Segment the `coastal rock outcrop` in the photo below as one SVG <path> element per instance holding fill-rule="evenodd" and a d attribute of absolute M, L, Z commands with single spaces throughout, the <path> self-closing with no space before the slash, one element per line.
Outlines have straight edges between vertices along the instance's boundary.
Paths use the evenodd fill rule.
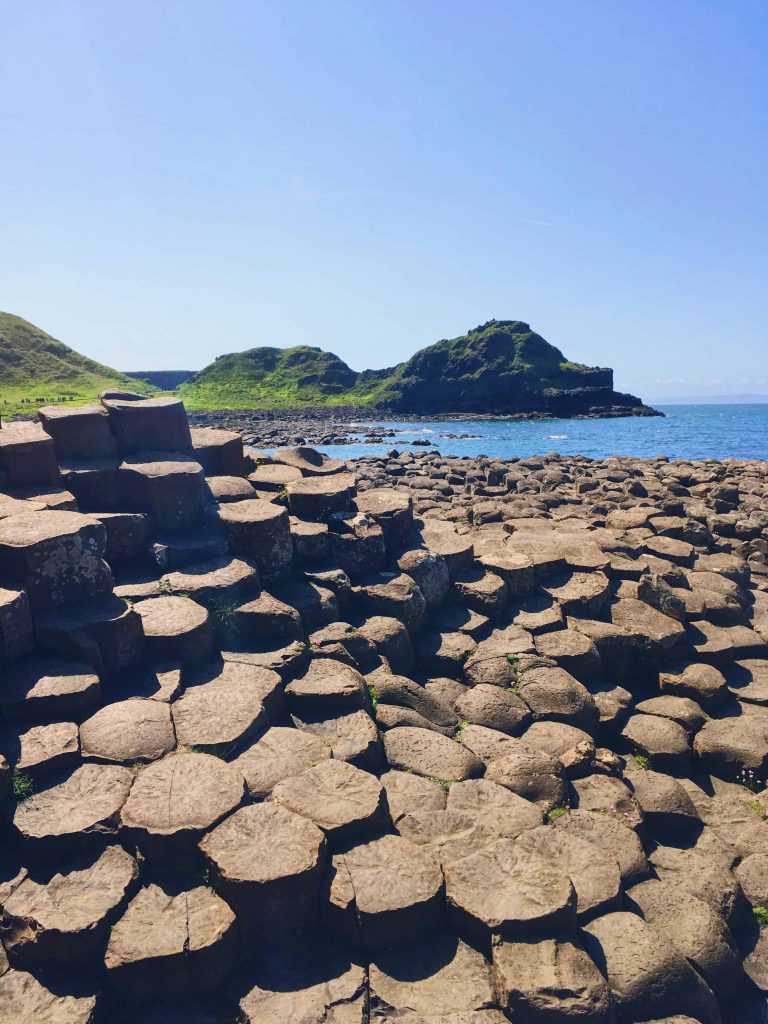
<path fill-rule="evenodd" d="M 768 990 L 768 788 L 768 468 L 761 462 L 612 458 L 457 459 L 422 450 L 342 463 L 305 448 L 252 454 L 231 431 L 189 431 L 183 406 L 132 398 L 48 417 L 4 451 L 0 495 L 0 1017 L 23 1021 L 198 1022 L 265 1021 L 443 1024 L 568 1021 L 633 1024 L 653 1019 L 735 1024 L 759 1020 Z M 171 451 L 144 448 L 160 416 Z"/>

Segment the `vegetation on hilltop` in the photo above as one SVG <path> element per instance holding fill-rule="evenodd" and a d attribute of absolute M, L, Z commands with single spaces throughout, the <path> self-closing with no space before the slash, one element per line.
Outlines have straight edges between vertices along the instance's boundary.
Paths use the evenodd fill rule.
<path fill-rule="evenodd" d="M 552 413 L 568 415 L 603 406 L 642 407 L 640 399 L 613 392 L 613 370 L 572 363 L 559 350 L 520 321 L 490 321 L 457 338 L 440 341 L 393 368 L 357 373 L 334 354 L 305 345 L 287 349 L 264 347 L 222 356 L 178 388 L 189 408 L 200 410 L 355 405 L 367 405 L 402 412 Z"/>
<path fill-rule="evenodd" d="M 150 387 L 108 367 L 102 365 L 78 353 L 27 321 L 10 313 L 0 312 L 0 415 L 4 417 L 24 412 L 33 412 L 37 406 L 54 403 L 69 404 L 82 404 L 96 398 L 104 389 L 116 387 L 147 393 L 153 391 Z"/>

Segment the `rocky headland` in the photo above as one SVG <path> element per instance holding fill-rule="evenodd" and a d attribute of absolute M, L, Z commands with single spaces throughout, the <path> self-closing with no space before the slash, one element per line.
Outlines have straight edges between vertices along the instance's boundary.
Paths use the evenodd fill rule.
<path fill-rule="evenodd" d="M 635 396 L 614 391 L 612 369 L 574 363 L 522 321 L 491 320 L 456 338 L 442 340 L 414 354 L 410 359 L 392 368 L 355 372 L 335 354 L 308 345 L 289 348 L 261 347 L 223 355 L 179 386 L 179 393 L 193 410 L 312 410 L 315 417 L 318 407 L 327 407 L 339 414 L 372 409 L 390 414 L 545 417 L 660 415 Z"/>
<path fill-rule="evenodd" d="M 517 460 L 447 458 L 434 451 L 396 451 L 344 465 L 303 446 L 250 454 L 237 431 L 190 426 L 182 402 L 113 393 L 89 407 L 40 409 L 38 422 L 5 423 L 0 432 L 0 1018 L 20 1024 L 370 1024 L 561 1024 L 757 1024 L 765 1019 L 768 954 L 768 465 L 758 462 L 543 456 Z"/>

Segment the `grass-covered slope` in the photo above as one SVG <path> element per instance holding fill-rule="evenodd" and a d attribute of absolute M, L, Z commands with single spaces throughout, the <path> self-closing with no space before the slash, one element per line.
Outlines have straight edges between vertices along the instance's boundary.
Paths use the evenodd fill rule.
<path fill-rule="evenodd" d="M 299 346 L 285 349 L 263 347 L 221 356 L 178 389 L 190 409 L 299 407 L 370 402 L 373 389 L 360 382 L 360 376 L 336 355 L 314 347 Z"/>
<path fill-rule="evenodd" d="M 369 405 L 407 413 L 547 413 L 573 415 L 603 408 L 642 408 L 641 399 L 613 392 L 613 370 L 586 366 L 568 361 L 561 351 L 519 321 L 491 321 L 459 337 L 434 344 L 392 369 L 355 373 L 336 355 L 306 346 L 287 349 L 263 348 L 222 356 L 180 387 L 180 392 L 191 409 L 295 407 L 331 405 Z"/>
<path fill-rule="evenodd" d="M 148 394 L 152 389 L 145 384 L 81 355 L 32 324 L 15 315 L 0 312 L 0 414 L 4 417 L 23 412 L 32 412 L 40 405 L 53 403 L 78 404 L 92 400 L 107 388 L 117 387 Z"/>

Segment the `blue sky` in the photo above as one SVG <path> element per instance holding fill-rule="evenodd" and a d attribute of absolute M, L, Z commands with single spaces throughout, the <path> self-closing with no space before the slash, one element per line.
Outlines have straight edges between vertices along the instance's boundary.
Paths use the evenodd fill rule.
<path fill-rule="evenodd" d="M 615 367 L 617 386 L 647 396 L 768 391 L 767 84 L 768 6 L 761 0 L 467 0 L 208 2 L 177 0 L 32 0 L 3 7 L 3 59 L 0 65 L 0 121 L 4 142 L 0 171 L 0 308 L 18 313 L 86 354 L 123 369 L 199 368 L 221 353 L 262 345 L 314 344 L 333 350 L 357 369 L 391 365 L 439 338 L 454 336 L 492 317 L 523 319 L 575 360 Z"/>

